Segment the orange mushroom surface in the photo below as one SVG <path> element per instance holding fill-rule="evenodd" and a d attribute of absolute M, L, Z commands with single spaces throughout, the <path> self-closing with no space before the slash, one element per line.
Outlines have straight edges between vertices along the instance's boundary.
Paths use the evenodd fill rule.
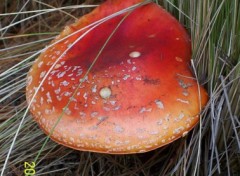
<path fill-rule="evenodd" d="M 66 146 L 79 150 L 118 154 L 139 153 L 155 149 L 165 145 L 181 137 L 194 127 L 199 120 L 200 109 L 207 103 L 208 96 L 205 90 L 198 85 L 190 70 L 191 46 L 190 40 L 184 28 L 167 12 L 159 6 L 153 3 L 141 4 L 125 12 L 114 16 L 119 11 L 142 2 L 141 0 L 107 0 L 107 1 L 71 25 L 67 26 L 64 30 L 39 57 L 35 62 L 29 72 L 26 93 L 31 113 L 42 129 L 48 135 L 54 127 L 51 139 Z M 97 21 L 109 16 L 113 16 L 101 23 L 97 23 Z"/>

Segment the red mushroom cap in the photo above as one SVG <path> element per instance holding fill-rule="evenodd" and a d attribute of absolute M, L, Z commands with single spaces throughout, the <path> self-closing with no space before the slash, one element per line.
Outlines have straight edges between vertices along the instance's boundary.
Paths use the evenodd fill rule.
<path fill-rule="evenodd" d="M 58 42 L 41 54 L 32 67 L 28 75 L 27 92 L 27 102 L 31 103 L 30 110 L 33 116 L 45 133 L 49 134 L 57 120 L 62 117 L 50 137 L 55 141 L 69 147 L 79 150 L 91 151 L 105 153 L 113 153 L 122 154 L 144 152 L 163 146 L 181 137 L 194 127 L 199 120 L 200 107 L 205 105 L 208 99 L 206 91 L 198 85 L 189 68 L 189 63 L 191 55 L 191 45 L 189 37 L 183 27 L 167 12 L 156 4 L 152 3 L 138 7 L 126 16 L 126 12 L 108 20 L 91 30 L 84 27 L 123 9 L 141 2 L 141 0 L 131 0 L 127 1 L 115 0 L 108 0 L 93 11 L 65 29 L 52 43 Z M 40 88 L 35 97 L 33 97 L 40 84 Z M 66 105 L 68 105 L 63 115 L 61 115 Z M 63 38 L 69 35 L 67 39 Z"/>

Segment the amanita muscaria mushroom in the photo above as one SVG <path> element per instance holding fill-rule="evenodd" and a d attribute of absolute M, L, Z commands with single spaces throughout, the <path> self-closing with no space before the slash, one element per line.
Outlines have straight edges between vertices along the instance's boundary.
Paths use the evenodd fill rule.
<path fill-rule="evenodd" d="M 27 100 L 30 105 L 30 110 L 34 118 L 46 134 L 48 135 L 60 117 L 60 119 L 50 137 L 55 141 L 64 145 L 78 150 L 122 154 L 145 152 L 168 144 L 184 135 L 194 127 L 199 120 L 200 109 L 206 104 L 208 97 L 206 92 L 197 82 L 190 70 L 191 45 L 189 37 L 183 27 L 166 11 L 154 3 L 150 3 L 139 6 L 129 12 L 126 12 L 109 19 L 90 30 L 84 27 L 121 10 L 142 2 L 141 0 L 107 0 L 107 1 L 71 25 L 67 26 L 64 30 L 40 56 L 33 65 L 28 75 L 27 92 Z M 36 90 L 38 90 L 35 97 L 34 96 Z M 97 58 L 96 62 L 92 62 Z"/>

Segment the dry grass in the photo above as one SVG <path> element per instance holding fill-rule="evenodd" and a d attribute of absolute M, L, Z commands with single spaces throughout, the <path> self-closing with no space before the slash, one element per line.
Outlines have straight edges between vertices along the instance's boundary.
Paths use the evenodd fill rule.
<path fill-rule="evenodd" d="M 0 98 L 0 171 L 4 175 L 23 175 L 24 161 L 33 162 L 39 153 L 36 169 L 37 175 L 87 175 L 101 175 L 118 176 L 141 175 L 145 176 L 152 175 L 202 175 L 240 175 L 240 74 L 240 2 L 236 0 L 204 0 L 200 1 L 184 0 L 164 0 L 157 2 L 162 5 L 178 19 L 187 29 L 191 35 L 193 51 L 192 67 L 200 83 L 206 87 L 210 96 L 209 102 L 201 116 L 201 123 L 191 132 L 186 136 L 165 147 L 143 154 L 125 155 L 119 156 L 76 151 L 59 145 L 49 140 L 41 151 L 41 149 L 46 137 L 29 115 L 23 118 L 27 105 L 25 99 L 25 89 L 26 75 L 30 67 L 40 52 L 63 28 L 67 24 L 72 23 L 75 19 L 92 10 L 101 1 L 89 0 L 83 1 L 77 0 L 73 1 L 59 0 L 54 1 L 28 0 L 15 1 L 9 0 L 2 0 L 0 4 Z M 14 136 L 18 137 L 13 145 Z M 15 135 L 18 128 L 20 129 L 19 134 Z M 9 153 L 9 160 L 6 160 Z"/>

